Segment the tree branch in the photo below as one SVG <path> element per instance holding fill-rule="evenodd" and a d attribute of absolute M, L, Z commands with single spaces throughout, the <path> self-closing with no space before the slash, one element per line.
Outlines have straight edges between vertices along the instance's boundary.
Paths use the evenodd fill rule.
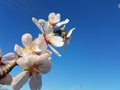
<path fill-rule="evenodd" d="M 0 73 L 0 79 L 4 78 L 17 64 L 16 61 L 19 60 L 17 59 L 21 57 L 20 56 L 16 56 L 15 59 L 13 59 L 5 68 L 4 67 Z"/>

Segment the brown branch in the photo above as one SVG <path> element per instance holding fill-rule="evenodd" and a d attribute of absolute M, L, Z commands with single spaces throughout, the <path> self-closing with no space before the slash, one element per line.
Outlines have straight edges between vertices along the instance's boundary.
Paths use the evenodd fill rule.
<path fill-rule="evenodd" d="M 0 73 L 0 79 L 4 78 L 17 64 L 16 61 L 18 60 L 19 56 L 15 56 L 17 57 L 13 60 L 4 68 L 2 70 Z"/>

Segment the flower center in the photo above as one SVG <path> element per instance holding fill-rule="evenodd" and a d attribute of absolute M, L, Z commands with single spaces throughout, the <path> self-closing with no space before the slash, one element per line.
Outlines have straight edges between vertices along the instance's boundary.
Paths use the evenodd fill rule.
<path fill-rule="evenodd" d="M 55 25 L 57 24 L 49 21 L 49 24 L 53 27 L 57 26 Z"/>
<path fill-rule="evenodd" d="M 40 70 L 38 68 L 39 66 L 35 64 L 29 68 L 25 68 L 24 71 L 29 71 L 31 75 L 34 75 L 35 76 L 39 74 L 40 72 Z"/>
<path fill-rule="evenodd" d="M 25 53 L 33 53 L 34 51 L 32 48 L 28 49 L 24 48 L 23 51 Z"/>

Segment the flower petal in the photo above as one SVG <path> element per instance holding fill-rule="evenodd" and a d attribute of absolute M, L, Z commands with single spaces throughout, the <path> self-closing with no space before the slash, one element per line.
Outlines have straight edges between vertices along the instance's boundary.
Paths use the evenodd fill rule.
<path fill-rule="evenodd" d="M 54 47 L 49 44 L 48 45 L 53 52 L 58 56 L 61 57 L 61 55 Z"/>
<path fill-rule="evenodd" d="M 22 87 L 28 80 L 30 76 L 30 73 L 26 71 L 24 71 L 22 72 L 16 76 L 13 80 L 12 84 L 11 85 L 14 90 L 20 90 Z"/>
<path fill-rule="evenodd" d="M 52 64 L 51 60 L 46 60 L 42 61 L 40 66 L 39 67 L 40 73 L 45 74 L 49 72 L 51 70 Z"/>
<path fill-rule="evenodd" d="M 45 22 L 45 20 L 41 19 L 39 21 L 34 17 L 32 17 L 32 20 L 35 25 L 39 28 L 42 33 L 44 33 L 44 31 L 42 27 L 42 26 Z"/>
<path fill-rule="evenodd" d="M 53 12 L 49 14 L 48 17 L 49 21 L 53 23 L 56 23 L 60 21 L 60 14 L 58 13 L 56 14 Z"/>
<path fill-rule="evenodd" d="M 46 50 L 47 49 L 47 45 L 44 39 L 43 35 L 39 35 L 37 39 L 35 39 L 34 44 L 35 47 L 36 45 L 39 49 L 39 50 L 43 51 L 41 50 Z"/>
<path fill-rule="evenodd" d="M 54 36 L 50 38 L 50 42 L 53 46 L 58 47 L 62 47 L 64 45 L 63 38 L 58 36 Z"/>
<path fill-rule="evenodd" d="M 61 22 L 60 21 L 61 15 L 58 13 L 57 12 L 55 19 L 55 23 Z"/>
<path fill-rule="evenodd" d="M 49 21 L 52 22 L 54 21 L 55 13 L 53 12 L 49 14 L 48 17 Z"/>
<path fill-rule="evenodd" d="M 30 81 L 29 80 L 30 90 L 41 90 L 42 82 L 42 80 L 41 75 L 33 76 L 32 74 Z"/>
<path fill-rule="evenodd" d="M 73 28 L 70 30 L 69 31 L 66 37 L 67 37 L 67 38 L 71 36 L 72 32 L 76 29 L 74 28 Z"/>
<path fill-rule="evenodd" d="M 34 55 L 29 55 L 25 57 L 23 57 L 17 60 L 17 64 L 23 68 L 28 68 L 32 66 L 35 62 L 36 60 L 36 56 Z"/>
<path fill-rule="evenodd" d="M 31 48 L 32 41 L 33 39 L 31 34 L 27 33 L 25 34 L 23 34 L 21 40 L 22 40 L 22 44 L 23 44 L 25 48 Z"/>
<path fill-rule="evenodd" d="M 2 62 L 8 61 L 13 59 L 17 56 L 15 54 L 11 52 L 12 53 L 9 53 L 3 56 L 2 58 Z"/>
<path fill-rule="evenodd" d="M 50 59 L 48 58 L 52 55 L 48 53 L 44 53 L 39 56 L 36 56 L 37 61 L 36 59 L 35 64 L 37 65 L 41 64 L 44 60 Z"/>
<path fill-rule="evenodd" d="M 15 44 L 14 49 L 14 50 L 18 55 L 22 56 L 22 47 L 17 44 Z"/>
<path fill-rule="evenodd" d="M 62 21 L 56 24 L 56 26 L 60 27 L 62 25 L 69 23 L 69 19 L 64 20 L 66 21 Z"/>
<path fill-rule="evenodd" d="M 13 79 L 11 75 L 7 74 L 4 78 L 0 79 L 0 84 L 6 85 L 10 85 Z"/>

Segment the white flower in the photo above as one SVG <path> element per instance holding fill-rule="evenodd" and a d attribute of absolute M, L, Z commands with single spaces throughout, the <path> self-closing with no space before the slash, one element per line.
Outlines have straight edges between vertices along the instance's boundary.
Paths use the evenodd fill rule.
<path fill-rule="evenodd" d="M 56 14 L 53 12 L 49 14 L 48 17 L 49 21 L 52 23 L 56 23 L 60 22 L 60 17 L 61 17 L 59 13 Z"/>
<path fill-rule="evenodd" d="M 38 39 L 36 39 L 33 41 L 31 41 L 32 39 L 31 35 L 27 33 L 22 36 L 22 42 L 25 47 L 26 48 L 23 48 L 17 45 L 16 47 L 15 45 L 15 49 L 19 55 L 19 53 L 20 53 L 22 57 L 17 60 L 17 64 L 22 67 L 24 71 L 17 75 L 14 79 L 12 83 L 12 86 L 14 90 L 20 90 L 24 84 L 29 80 L 27 79 L 30 79 L 29 83 L 31 90 L 40 90 L 42 84 L 41 75 L 42 74 L 48 73 L 50 71 L 51 67 L 52 63 L 51 65 L 51 60 L 48 59 L 51 57 L 51 52 L 46 49 L 46 45 L 43 44 L 42 41 L 39 44 Z M 40 55 L 37 55 L 37 53 L 39 54 L 40 52 Z M 41 40 L 43 39 L 39 39 Z"/>
<path fill-rule="evenodd" d="M 49 55 L 46 53 L 47 54 L 43 54 L 39 56 L 37 55 L 30 55 L 26 57 L 18 59 L 17 64 L 23 68 L 24 70 L 23 72 L 17 75 L 14 79 L 12 83 L 12 86 L 14 90 L 20 90 L 22 87 L 28 80 L 30 78 L 29 84 L 31 89 L 29 90 L 40 90 L 42 84 L 40 83 L 42 83 L 41 76 L 42 72 L 44 74 L 50 71 L 51 67 L 51 61 L 47 59 L 51 56 Z"/>
<path fill-rule="evenodd" d="M 47 33 L 53 32 L 54 28 L 53 30 L 53 27 L 50 26 L 49 22 L 42 19 L 37 20 L 35 17 L 32 17 L 32 19 L 33 23 L 37 26 L 42 33 L 49 34 Z"/>
<path fill-rule="evenodd" d="M 25 34 L 23 34 L 21 39 L 22 43 L 25 48 L 23 48 L 17 44 L 15 44 L 14 49 L 15 52 L 17 52 L 17 54 L 21 56 L 25 56 L 30 54 L 34 51 L 33 48 L 33 39 L 31 34 L 27 33 Z"/>
<path fill-rule="evenodd" d="M 62 21 L 60 22 L 61 15 L 58 13 L 56 14 L 53 12 L 49 14 L 48 17 L 48 21 L 46 21 L 42 19 L 37 20 L 35 17 L 32 17 L 32 20 L 35 25 L 39 28 L 43 35 L 44 34 L 48 34 L 52 32 L 53 32 L 54 28 L 60 27 L 62 25 L 69 23 L 69 19 L 67 19 L 64 21 Z"/>
<path fill-rule="evenodd" d="M 62 25 L 69 23 L 69 19 L 67 19 L 64 21 L 62 21 L 60 22 L 61 15 L 58 13 L 56 14 L 53 12 L 48 15 L 49 25 L 53 27 L 60 27 Z"/>

